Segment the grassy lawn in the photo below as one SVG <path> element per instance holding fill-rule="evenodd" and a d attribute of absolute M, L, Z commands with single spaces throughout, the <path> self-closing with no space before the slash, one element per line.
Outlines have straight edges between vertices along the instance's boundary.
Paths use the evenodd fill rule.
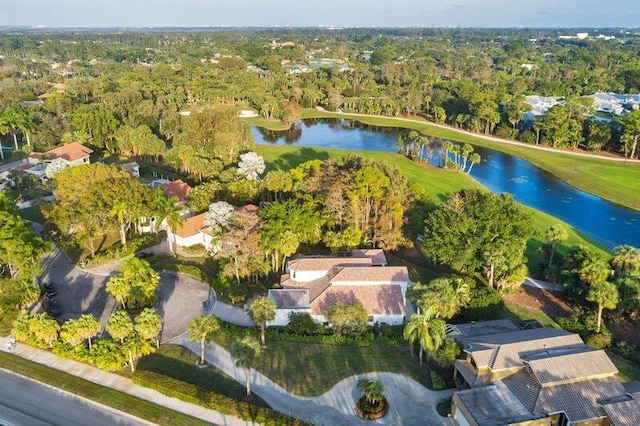
<path fill-rule="evenodd" d="M 371 372 L 389 372 L 407 375 L 425 386 L 430 386 L 429 369 L 425 366 L 420 366 L 416 359 L 412 358 L 407 345 L 396 347 L 375 343 L 368 347 L 346 346 L 277 341 L 269 341 L 257 369 L 292 394 L 309 397 L 322 395 L 341 380 L 353 375 Z M 234 337 L 219 335 L 214 337 L 218 343 L 228 349 Z"/>
<path fill-rule="evenodd" d="M 409 277 L 412 282 L 427 283 L 441 276 L 440 274 L 427 268 L 424 266 L 397 256 L 387 254 L 387 258 L 389 266 L 406 266 L 409 273 Z"/>
<path fill-rule="evenodd" d="M 182 414 L 129 395 L 76 377 L 60 371 L 24 359 L 7 353 L 0 352 L 0 367 L 67 391 L 94 401 L 125 412 L 157 424 L 184 425 L 204 425 L 209 424 L 195 418 Z"/>
<path fill-rule="evenodd" d="M 540 310 L 531 309 L 512 303 L 505 301 L 504 308 L 504 316 L 507 318 L 511 318 L 517 322 L 520 322 L 532 320 L 536 320 L 545 326 L 557 328 L 561 328 L 551 317 Z"/>
<path fill-rule="evenodd" d="M 303 111 L 303 118 L 340 117 L 355 119 L 367 124 L 390 127 L 399 127 L 417 130 L 428 135 L 460 142 L 483 146 L 514 155 L 527 161 L 538 167 L 551 173 L 560 179 L 575 187 L 621 205 L 640 210 L 640 193 L 637 189 L 640 178 L 640 164 L 628 164 L 592 158 L 574 156 L 560 152 L 551 152 L 533 149 L 524 145 L 513 145 L 486 140 L 470 134 L 459 133 L 450 129 L 437 127 L 419 118 L 413 121 L 384 117 L 362 117 L 355 115 L 316 111 L 307 109 Z"/>
<path fill-rule="evenodd" d="M 161 345 L 156 353 L 144 357 L 138 361 L 137 370 L 152 371 L 167 376 L 202 387 L 237 400 L 242 400 L 247 394 L 244 386 L 214 367 L 197 368 L 198 356 L 188 349 L 178 345 Z M 256 395 L 250 403 L 269 407 L 266 403 Z"/>
<path fill-rule="evenodd" d="M 484 188 L 468 175 L 455 171 L 443 170 L 438 168 L 416 163 L 396 153 L 378 152 L 363 152 L 357 154 L 367 158 L 385 161 L 398 167 L 410 182 L 425 189 L 431 198 L 436 204 L 440 204 L 445 200 L 447 195 L 462 189 Z M 335 159 L 339 161 L 350 152 L 343 150 L 314 148 L 290 146 L 279 146 L 257 145 L 254 150 L 264 157 L 268 170 L 288 170 L 295 167 L 304 162 L 315 159 Z M 569 239 L 557 247 L 560 252 L 565 252 L 574 245 L 581 244 L 589 247 L 608 257 L 608 252 L 596 243 L 584 237 L 566 223 L 545 213 L 527 207 L 534 215 L 535 227 L 537 234 L 529 241 L 526 252 L 530 270 L 536 271 L 541 260 L 541 254 L 538 249 L 545 243 L 544 236 L 545 230 L 554 224 L 561 223 L 569 232 Z"/>
<path fill-rule="evenodd" d="M 607 351 L 608 356 L 609 356 L 616 367 L 619 370 L 618 377 L 622 382 L 626 382 L 635 380 L 640 382 L 640 366 L 616 354 L 611 351 Z"/>

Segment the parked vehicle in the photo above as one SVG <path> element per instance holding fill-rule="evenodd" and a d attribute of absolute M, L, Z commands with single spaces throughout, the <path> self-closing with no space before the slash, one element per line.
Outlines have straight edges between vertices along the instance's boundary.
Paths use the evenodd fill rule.
<path fill-rule="evenodd" d="M 56 296 L 57 294 L 57 290 L 55 285 L 53 282 L 49 281 L 44 284 L 44 295 L 50 298 Z"/>

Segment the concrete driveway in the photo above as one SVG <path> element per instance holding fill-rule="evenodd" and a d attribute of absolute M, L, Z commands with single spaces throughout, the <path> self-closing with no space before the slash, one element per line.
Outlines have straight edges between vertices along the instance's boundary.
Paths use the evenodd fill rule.
<path fill-rule="evenodd" d="M 117 309 L 115 300 L 106 294 L 105 288 L 111 274 L 115 274 L 118 270 L 104 268 L 93 270 L 82 270 L 75 267 L 61 250 L 56 248 L 43 259 L 43 274 L 40 279 L 42 283 L 53 280 L 58 294 L 54 297 L 61 307 L 62 315 L 58 317 L 59 321 L 78 318 L 81 314 L 90 313 L 97 317 L 104 328 L 111 313 Z M 193 318 L 209 310 L 212 305 L 209 285 L 186 275 L 163 271 L 161 275 L 161 284 L 158 295 L 157 309 L 163 320 L 164 325 L 161 334 L 162 343 L 184 333 Z M 37 312 L 45 311 L 42 300 L 33 309 Z"/>

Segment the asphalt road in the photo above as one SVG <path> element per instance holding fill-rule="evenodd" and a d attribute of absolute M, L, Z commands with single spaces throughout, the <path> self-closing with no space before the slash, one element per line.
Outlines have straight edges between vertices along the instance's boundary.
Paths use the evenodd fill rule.
<path fill-rule="evenodd" d="M 90 425 L 94 426 L 127 425 L 145 425 L 150 424 L 126 414 L 98 405 L 68 393 L 49 387 L 37 382 L 0 370 L 0 420 L 0 424 L 11 426 L 25 425 L 34 426 L 46 425 L 83 426 Z"/>

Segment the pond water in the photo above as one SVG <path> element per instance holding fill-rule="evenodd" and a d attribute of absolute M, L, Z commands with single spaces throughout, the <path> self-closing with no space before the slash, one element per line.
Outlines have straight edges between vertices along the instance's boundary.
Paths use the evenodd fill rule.
<path fill-rule="evenodd" d="M 640 212 L 622 207 L 572 187 L 544 171 L 517 157 L 476 145 L 474 150 L 482 156 L 482 162 L 474 166 L 471 171 L 472 177 L 495 193 L 506 192 L 512 193 L 517 201 L 563 220 L 585 235 L 609 248 L 624 244 L 640 247 Z M 398 152 L 395 142 L 398 135 L 409 132 L 404 129 L 369 126 L 353 120 L 335 119 L 302 120 L 287 131 L 276 132 L 254 127 L 252 133 L 258 144 L 295 145 L 308 147 L 331 148 L 350 150 Z M 444 156 L 441 139 L 431 138 L 431 144 L 424 152 L 425 159 L 436 165 L 442 164 Z"/>

